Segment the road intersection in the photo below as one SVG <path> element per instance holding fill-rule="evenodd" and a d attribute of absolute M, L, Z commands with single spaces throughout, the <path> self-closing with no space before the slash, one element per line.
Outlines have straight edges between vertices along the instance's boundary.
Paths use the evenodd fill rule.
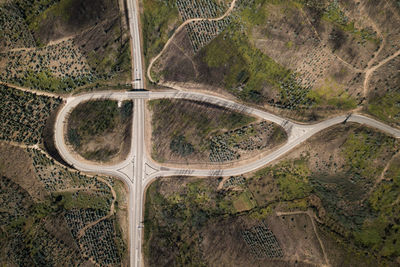
<path fill-rule="evenodd" d="M 138 91 L 130 91 L 128 92 L 96 92 L 70 97 L 65 100 L 65 104 L 58 114 L 55 129 L 55 143 L 60 154 L 67 163 L 80 171 L 115 176 L 123 180 L 128 187 L 129 191 L 130 257 L 131 266 L 141 266 L 141 250 L 144 190 L 156 177 L 175 176 L 196 176 L 200 177 L 209 176 L 234 176 L 254 171 L 278 159 L 317 133 L 332 126 L 339 124 L 345 121 L 359 123 L 378 129 L 400 139 L 400 130 L 384 124 L 371 118 L 357 114 L 339 116 L 314 124 L 308 125 L 300 124 L 264 111 L 215 96 L 202 93 L 171 91 L 160 92 Z M 264 157 L 247 164 L 233 168 L 220 167 L 216 166 L 209 169 L 191 168 L 184 165 L 180 168 L 170 168 L 154 162 L 147 157 L 144 138 L 145 120 L 145 100 L 158 99 L 163 98 L 188 99 L 210 103 L 246 113 L 282 125 L 288 135 L 288 142 Z M 69 113 L 80 103 L 98 99 L 111 99 L 119 101 L 130 100 L 134 101 L 134 115 L 132 133 L 131 151 L 124 161 L 114 165 L 102 165 L 81 161 L 74 156 L 65 140 L 66 124 Z"/>
<path fill-rule="evenodd" d="M 173 91 L 155 92 L 144 91 L 142 59 L 139 25 L 139 14 L 137 0 L 127 0 L 132 49 L 133 87 L 134 91 L 122 92 L 109 91 L 105 92 L 96 92 L 72 96 L 65 99 L 65 103 L 57 116 L 55 128 L 55 144 L 62 158 L 69 164 L 80 171 L 117 177 L 124 181 L 128 188 L 129 192 L 128 214 L 129 218 L 129 249 L 130 266 L 142 266 L 143 262 L 141 250 L 144 190 L 156 177 L 171 176 L 229 176 L 238 175 L 254 171 L 278 159 L 315 134 L 334 125 L 342 123 L 346 121 L 359 123 L 376 128 L 394 136 L 400 139 L 400 131 L 368 117 L 356 114 L 349 116 L 339 116 L 311 125 L 300 124 L 265 111 L 234 102 L 217 96 L 194 92 Z M 145 146 L 145 100 L 165 98 L 187 99 L 210 103 L 246 113 L 279 124 L 284 128 L 288 135 L 287 143 L 262 158 L 238 167 L 230 168 L 214 166 L 210 169 L 192 168 L 185 166 L 181 168 L 170 168 L 154 162 L 147 157 Z M 81 103 L 95 99 L 132 100 L 134 104 L 134 112 L 132 128 L 132 137 L 130 153 L 124 161 L 114 165 L 102 165 L 80 160 L 74 156 L 65 139 L 67 117 L 72 110 Z"/>

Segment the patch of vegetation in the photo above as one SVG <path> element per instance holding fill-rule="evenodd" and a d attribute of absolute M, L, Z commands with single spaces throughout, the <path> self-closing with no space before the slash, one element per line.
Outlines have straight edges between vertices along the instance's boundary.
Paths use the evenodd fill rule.
<path fill-rule="evenodd" d="M 21 12 L 22 16 L 31 30 L 36 28 L 37 27 L 37 23 L 36 21 L 38 16 L 40 16 L 48 9 L 59 2 L 61 0 L 26 0 L 28 1 L 22 0 L 15 0 L 14 3 L 18 8 Z"/>
<path fill-rule="evenodd" d="M 398 257 L 400 254 L 399 238 L 398 231 L 400 227 L 399 223 L 400 219 L 400 204 L 399 200 L 400 190 L 400 161 L 398 158 L 392 162 L 385 176 L 386 179 L 383 181 L 370 197 L 368 201 L 377 217 L 370 220 L 366 220 L 363 224 L 359 232 L 355 234 L 356 241 L 362 246 L 371 251 L 380 257 L 389 258 Z"/>
<path fill-rule="evenodd" d="M 121 142 L 124 142 L 126 136 L 130 134 L 130 129 L 133 106 L 132 101 L 124 101 L 119 109 L 117 101 L 111 100 L 98 100 L 84 103 L 77 106 L 71 113 L 69 117 L 67 136 L 68 140 L 81 155 L 88 159 L 101 160 L 108 160 L 120 152 Z M 101 144 L 102 141 L 105 142 L 106 137 L 113 135 L 113 140 L 110 144 L 106 143 Z M 89 147 L 93 140 L 99 140 L 94 149 Z"/>
<path fill-rule="evenodd" d="M 88 63 L 97 73 L 102 75 L 106 80 L 111 79 L 117 81 L 125 81 L 131 72 L 131 58 L 130 43 L 128 38 L 124 39 L 122 37 L 122 33 L 119 25 L 117 24 L 109 31 L 114 33 L 113 39 L 121 39 L 121 41 L 117 43 L 118 45 L 116 46 L 115 42 L 108 41 L 105 45 L 102 46 L 102 49 L 95 49 L 90 51 L 87 56 Z"/>
<path fill-rule="evenodd" d="M 395 124 L 400 126 L 400 93 L 393 91 L 387 93 L 382 96 L 377 96 L 369 100 L 367 107 L 367 111 L 379 119 L 383 121 Z"/>
<path fill-rule="evenodd" d="M 219 133 L 223 130 L 230 130 L 247 124 L 255 120 L 255 119 L 244 114 L 228 109 L 209 104 L 186 100 L 177 100 L 163 99 L 159 100 L 150 100 L 149 107 L 152 112 L 152 122 L 153 132 L 152 136 L 153 142 L 153 157 L 158 160 L 164 160 L 165 149 L 169 149 L 173 152 L 183 157 L 193 154 L 205 153 L 204 157 L 208 159 L 209 140 L 212 135 Z"/>
<path fill-rule="evenodd" d="M 361 42 L 364 43 L 367 41 L 371 41 L 379 44 L 380 40 L 377 36 L 375 32 L 371 32 L 371 30 L 367 29 L 357 29 L 355 26 L 355 22 L 350 20 L 344 13 L 341 9 L 337 0 L 333 0 L 326 8 L 322 18 L 327 21 L 332 23 L 344 31 L 355 35 L 361 38 Z"/>
<path fill-rule="evenodd" d="M 84 77 L 76 79 L 70 78 L 71 77 L 61 78 L 55 77 L 50 71 L 46 70 L 39 72 L 35 72 L 28 69 L 26 78 L 21 79 L 16 81 L 16 83 L 22 85 L 22 86 L 39 90 L 54 92 L 60 93 L 64 92 L 68 92 L 78 87 L 86 85 L 89 81 L 88 77 Z"/>
<path fill-rule="evenodd" d="M 110 200 L 99 194 L 94 194 L 87 191 L 79 190 L 75 192 L 70 192 L 54 193 L 54 197 L 59 199 L 61 197 L 61 201 L 58 201 L 58 205 L 61 205 L 64 209 L 69 210 L 77 208 L 78 209 L 87 209 L 91 208 L 97 210 L 108 211 L 110 208 Z"/>
<path fill-rule="evenodd" d="M 180 136 L 176 136 L 171 140 L 170 147 L 171 151 L 178 154 L 182 157 L 188 156 L 194 152 L 194 149 L 192 144 L 188 143 L 183 135 L 178 135 Z"/>
<path fill-rule="evenodd" d="M 107 130 L 112 129 L 116 127 L 116 119 L 119 115 L 117 101 L 109 100 L 100 100 L 96 101 L 91 101 L 80 105 L 76 107 L 73 111 L 70 116 L 71 124 L 79 122 L 81 124 L 77 127 L 71 129 L 75 129 L 78 131 L 78 135 L 84 137 L 86 136 L 91 137 L 101 134 L 104 134 Z M 87 119 L 82 121 L 83 115 L 89 115 Z"/>
<path fill-rule="evenodd" d="M 212 208 L 213 203 L 209 200 L 215 195 L 205 183 L 199 180 L 190 183 L 185 186 L 186 191 L 178 190 L 181 192 L 168 196 L 164 196 L 159 192 L 162 182 L 158 180 L 150 186 L 147 191 L 145 207 L 144 234 L 144 253 L 149 266 L 159 266 L 168 263 L 176 265 L 206 266 L 201 257 L 198 247 L 200 240 L 200 236 L 196 234 L 196 230 L 201 228 L 208 219 L 212 217 L 214 212 Z M 157 212 L 161 210 L 165 212 Z"/>
<path fill-rule="evenodd" d="M 325 84 L 318 88 L 313 89 L 308 93 L 308 97 L 313 100 L 315 106 L 331 106 L 343 110 L 348 110 L 353 109 L 357 107 L 357 103 L 356 99 L 352 98 L 344 89 L 339 90 L 337 89 L 342 87 L 336 82 L 332 79 L 326 79 Z"/>
<path fill-rule="evenodd" d="M 374 132 L 371 130 L 358 130 L 349 135 L 344 145 L 343 151 L 348 168 L 348 172 L 355 174 L 373 181 L 382 172 L 383 168 L 375 166 L 370 163 L 377 160 L 383 155 L 388 154 L 393 154 L 398 144 L 394 138 L 378 132 Z"/>
<path fill-rule="evenodd" d="M 39 26 L 47 17 L 51 16 L 55 16 L 62 17 L 62 18 L 66 23 L 69 19 L 71 14 L 68 12 L 71 7 L 72 6 L 74 1 L 72 0 L 59 0 L 55 1 L 53 0 L 51 5 L 47 5 L 48 8 L 45 8 L 44 11 L 39 13 L 35 14 L 35 16 L 31 16 L 28 23 L 29 23 L 29 28 L 32 30 L 37 30 Z"/>
<path fill-rule="evenodd" d="M 255 47 L 252 43 L 252 38 L 251 33 L 253 28 L 266 20 L 266 10 L 259 5 L 265 5 L 257 2 L 243 9 L 238 16 L 241 18 L 242 23 L 238 21 L 234 21 L 226 30 L 208 44 L 200 53 L 202 59 L 210 69 L 210 72 L 216 72 L 223 73 L 223 83 L 220 85 L 243 100 L 259 104 L 263 104 L 267 103 L 284 108 L 293 109 L 309 107 L 312 102 L 307 96 L 310 89 L 305 87 L 301 86 L 295 73 L 281 65 Z"/>
<path fill-rule="evenodd" d="M 50 116 L 57 108 L 61 103 L 61 98 L 52 98 L 45 96 L 40 96 L 32 93 L 26 92 L 0 85 L 0 139 L 8 141 L 13 141 L 28 144 L 38 144 L 42 142 L 42 138 L 43 130 Z"/>
<path fill-rule="evenodd" d="M 309 195 L 312 189 L 309 183 L 309 179 L 311 172 L 307 164 L 309 164 L 305 158 L 292 161 L 285 161 L 274 166 L 265 168 L 256 172 L 254 176 L 251 177 L 248 183 L 249 188 L 254 194 L 259 206 L 267 206 L 273 202 L 282 201 L 292 201 L 298 199 L 303 199 Z"/>
<path fill-rule="evenodd" d="M 101 247 L 108 252 L 101 252 L 101 258 L 96 256 L 96 252 L 90 255 L 95 263 L 102 263 L 104 258 L 110 261 L 120 262 L 126 255 L 118 255 L 119 251 L 115 245 L 116 239 L 115 235 L 116 231 L 115 227 L 108 228 L 95 224 L 84 231 L 84 227 L 104 217 L 109 213 L 113 197 L 111 193 L 111 188 L 104 181 L 112 183 L 112 179 L 107 178 L 89 177 L 56 164 L 41 151 L 34 149 L 25 150 L 21 148 L 3 144 L 0 148 L 2 153 L 0 159 L 1 172 L 8 175 L 0 178 L 0 228 L 5 231 L 8 235 L 0 235 L 1 242 L 0 263 L 5 265 L 12 263 L 22 266 L 57 266 L 62 265 L 73 266 L 90 264 L 86 247 Z M 95 231 L 98 238 L 80 238 L 80 230 L 84 235 L 88 231 Z M 111 217 L 107 220 L 114 224 L 115 218 Z M 9 152 L 7 157 L 3 156 L 5 151 Z M 16 163 L 17 160 L 25 160 L 21 163 Z M 123 242 L 119 244 L 125 246 Z"/>
<path fill-rule="evenodd" d="M 7 231 L 7 235 L 2 238 L 2 249 L 0 253 L 2 261 L 6 259 L 11 262 L 26 266 L 37 265 L 46 265 L 73 264 L 83 263 L 84 261 L 79 252 L 69 240 L 67 236 L 63 237 L 60 241 L 53 231 L 49 231 L 45 221 L 52 223 L 57 224 L 56 217 L 62 215 L 62 209 L 60 210 L 55 203 L 49 199 L 39 202 L 35 202 L 27 192 L 7 177 L 1 177 L 0 182 L 1 191 L 0 196 L 2 200 L 0 206 L 3 211 L 0 220 L 0 224 L 1 228 Z M 65 228 L 59 230 L 65 233 Z"/>
<path fill-rule="evenodd" d="M 290 72 L 257 49 L 253 48 L 245 35 L 238 34 L 238 30 L 231 27 L 229 33 L 223 33 L 213 40 L 209 45 L 204 48 L 205 55 L 204 60 L 211 69 L 216 68 L 223 68 L 226 73 L 223 82 L 223 86 L 244 100 L 259 103 L 265 102 L 265 97 L 262 93 L 262 89 L 266 87 L 273 90 L 278 91 L 280 82 L 289 76 Z"/>
<path fill-rule="evenodd" d="M 141 21 L 142 22 L 143 44 L 143 51 L 147 64 L 149 60 L 160 52 L 168 39 L 173 33 L 175 29 L 178 25 L 180 23 L 179 18 L 179 14 L 178 10 L 176 6 L 176 0 L 161 1 L 155 0 L 145 0 L 143 4 L 144 4 L 143 13 Z"/>

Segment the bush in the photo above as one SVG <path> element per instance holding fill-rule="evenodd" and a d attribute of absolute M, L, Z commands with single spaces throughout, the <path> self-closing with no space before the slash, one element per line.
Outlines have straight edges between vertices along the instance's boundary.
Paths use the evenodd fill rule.
<path fill-rule="evenodd" d="M 183 157 L 187 156 L 193 153 L 194 151 L 193 145 L 187 142 L 184 136 L 180 135 L 179 136 L 175 136 L 172 140 L 170 144 L 170 147 L 171 151 Z"/>

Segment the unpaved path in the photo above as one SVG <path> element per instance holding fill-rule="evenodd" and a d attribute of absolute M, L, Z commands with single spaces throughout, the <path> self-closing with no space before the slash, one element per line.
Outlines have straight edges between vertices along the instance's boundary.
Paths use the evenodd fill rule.
<path fill-rule="evenodd" d="M 79 239 L 83 236 L 87 229 L 95 225 L 100 222 L 109 218 L 114 215 L 115 209 L 114 205 L 117 197 L 114 189 L 111 185 L 110 183 L 103 179 L 98 177 L 97 179 L 105 184 L 109 187 L 113 197 L 113 201 L 112 201 L 109 213 L 105 216 L 95 221 L 90 223 L 81 229 L 78 234 L 78 239 Z"/>
<path fill-rule="evenodd" d="M 186 26 L 187 24 L 198 21 L 210 21 L 210 22 L 214 21 L 218 21 L 223 19 L 229 15 L 231 15 L 230 14 L 234 8 L 237 0 L 233 0 L 230 6 L 227 10 L 222 16 L 215 18 L 195 18 L 187 20 L 180 25 L 175 31 L 171 37 L 168 40 L 161 51 L 158 55 L 151 59 L 150 63 L 147 69 L 147 74 L 148 78 L 151 82 L 155 83 L 151 76 L 151 69 L 153 65 L 157 60 L 164 52 L 169 45 L 182 28 Z"/>
<path fill-rule="evenodd" d="M 292 215 L 304 214 L 308 215 L 312 223 L 313 229 L 318 240 L 320 244 L 324 257 L 326 264 L 322 266 L 326 266 L 327 267 L 331 266 L 329 263 L 325 249 L 322 241 L 320 237 L 319 236 L 314 220 L 314 215 L 312 211 L 310 210 L 306 210 L 308 211 L 301 211 L 283 212 L 276 211 L 277 216 Z"/>
<path fill-rule="evenodd" d="M 371 67 L 365 71 L 365 78 L 363 86 L 364 90 L 364 97 L 366 97 L 368 93 L 369 86 L 369 82 L 372 75 L 376 70 L 387 63 L 395 58 L 400 55 L 400 50 L 399 50 L 390 56 L 380 61 L 378 64 Z"/>
<path fill-rule="evenodd" d="M 367 194 L 366 195 L 361 201 L 362 202 L 366 200 L 374 191 L 379 184 L 385 179 L 385 175 L 387 171 L 391 165 L 392 163 L 395 159 L 397 157 L 400 155 L 400 151 L 396 153 L 392 156 L 392 157 L 387 163 L 384 168 L 381 174 L 378 178 L 374 183 L 374 184 Z"/>
<path fill-rule="evenodd" d="M 105 216 L 95 221 L 90 223 L 80 230 L 78 234 L 78 238 L 81 238 L 87 229 L 102 221 L 107 219 L 114 215 L 115 211 L 115 202 L 117 198 L 116 192 L 115 191 L 111 184 L 106 180 L 102 178 L 98 177 L 97 178 L 97 179 L 107 185 L 110 189 L 111 193 L 113 197 L 113 200 L 111 204 L 109 213 Z M 24 149 L 30 148 L 31 149 L 36 149 L 40 151 L 45 154 L 48 158 L 52 158 L 47 152 L 42 149 L 37 145 L 26 145 L 14 142 L 5 142 L 11 145 L 20 147 Z M 68 188 L 70 189 L 60 190 L 55 191 L 57 192 L 74 192 L 82 190 L 89 190 L 86 188 Z M 56 162 L 54 163 L 65 168 L 65 166 Z M 90 189 L 90 191 L 95 191 L 97 190 Z M 75 170 L 71 170 L 71 169 L 68 171 L 77 171 Z M 67 169 L 69 169 L 68 166 Z M 86 175 L 89 176 L 91 175 Z"/>
<path fill-rule="evenodd" d="M 61 43 L 65 41 L 73 39 L 80 35 L 84 34 L 91 30 L 100 25 L 102 25 L 110 21 L 110 19 L 107 19 L 95 25 L 89 26 L 82 30 L 81 32 L 69 35 L 62 38 L 57 39 L 49 41 L 47 44 L 42 47 L 21 47 L 9 49 L 0 52 L 2 53 L 12 52 L 25 51 L 32 51 L 45 48 L 46 47 L 56 45 Z M 111 19 L 115 19 L 118 15 L 113 18 Z"/>
<path fill-rule="evenodd" d="M 54 93 L 43 91 L 36 90 L 24 87 L 23 87 L 9 83 L 1 81 L 0 80 L 0 85 L 8 86 L 8 87 L 16 89 L 27 92 L 32 93 L 38 95 L 40 95 L 54 98 L 58 98 L 58 97 L 62 98 L 62 96 Z"/>

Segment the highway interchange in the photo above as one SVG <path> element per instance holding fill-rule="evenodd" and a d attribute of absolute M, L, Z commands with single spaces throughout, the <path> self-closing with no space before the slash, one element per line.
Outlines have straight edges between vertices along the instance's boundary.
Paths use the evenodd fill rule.
<path fill-rule="evenodd" d="M 129 20 L 132 48 L 132 58 L 133 78 L 132 85 L 135 91 L 121 92 L 110 91 L 104 92 L 97 92 L 73 96 L 65 99 L 65 104 L 58 114 L 55 127 L 55 141 L 57 149 L 64 160 L 69 164 L 80 171 L 113 176 L 122 179 L 128 187 L 129 193 L 129 234 L 130 266 L 142 266 L 143 262 L 141 250 L 144 193 L 147 186 L 157 177 L 183 175 L 188 176 L 228 176 L 244 174 L 258 169 L 278 159 L 315 134 L 334 125 L 339 124 L 345 121 L 358 123 L 373 127 L 399 138 L 400 138 L 400 131 L 368 117 L 356 114 L 339 116 L 311 125 L 299 124 L 273 114 L 212 95 L 194 92 L 173 91 L 155 92 L 144 91 L 141 45 L 139 27 L 139 14 L 137 0 L 127 0 L 129 15 Z M 173 98 L 197 100 L 210 103 L 244 112 L 281 125 L 286 131 L 288 135 L 287 143 L 262 158 L 241 166 L 232 168 L 225 168 L 216 166 L 210 169 L 192 168 L 187 167 L 177 168 L 171 168 L 152 162 L 146 153 L 145 142 L 145 101 L 160 98 Z M 81 160 L 74 156 L 65 140 L 66 124 L 69 113 L 80 103 L 95 99 L 133 100 L 134 104 L 134 112 L 132 128 L 132 137 L 130 153 L 124 161 L 114 165 L 102 165 Z"/>

